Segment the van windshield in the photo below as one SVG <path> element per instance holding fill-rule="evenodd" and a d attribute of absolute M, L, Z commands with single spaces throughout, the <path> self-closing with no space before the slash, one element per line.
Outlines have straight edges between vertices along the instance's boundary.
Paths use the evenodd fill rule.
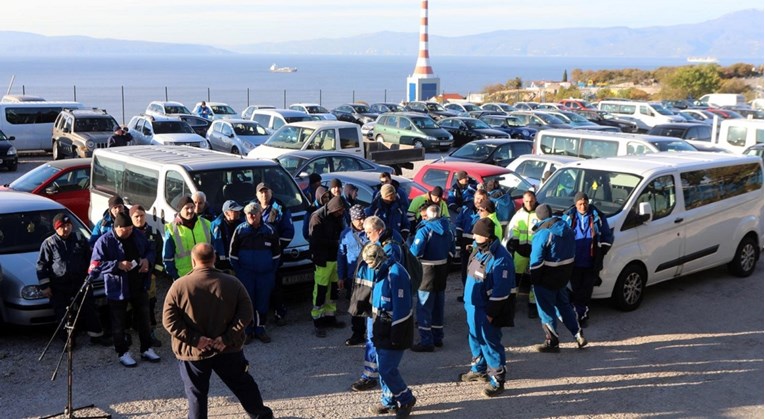
<path fill-rule="evenodd" d="M 302 127 L 285 125 L 276 131 L 264 144 L 271 147 L 289 149 L 300 150 L 308 139 L 314 133 L 315 129 Z"/>
<path fill-rule="evenodd" d="M 660 104 L 650 104 L 651 107 L 658 113 L 662 115 L 669 116 L 675 115 L 665 107 Z"/>
<path fill-rule="evenodd" d="M 573 206 L 573 198 L 576 193 L 581 191 L 587 194 L 590 199 L 590 203 L 594 205 L 607 216 L 611 216 L 620 212 L 642 179 L 641 177 L 633 174 L 583 168 L 574 167 L 558 169 L 540 189 L 537 195 L 538 202 L 550 205 L 555 212 L 564 211 Z"/>
<path fill-rule="evenodd" d="M 256 186 L 263 181 L 272 191 L 275 198 L 286 206 L 293 214 L 305 210 L 306 204 L 302 193 L 298 188 L 291 176 L 279 165 L 272 166 L 257 166 L 207 170 L 189 173 L 191 178 L 198 189 L 204 192 L 211 207 L 216 213 L 220 212 L 223 204 L 226 200 L 233 200 L 244 205 L 256 198 Z"/>

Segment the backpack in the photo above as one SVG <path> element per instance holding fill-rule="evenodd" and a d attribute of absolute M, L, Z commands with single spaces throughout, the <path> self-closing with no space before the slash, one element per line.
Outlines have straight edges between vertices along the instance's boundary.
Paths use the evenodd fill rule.
<path fill-rule="evenodd" d="M 382 243 L 383 247 L 390 242 L 397 244 L 402 249 L 402 258 L 401 265 L 403 265 L 410 277 L 411 284 L 413 293 L 416 293 L 419 289 L 423 276 L 423 270 L 421 261 L 410 252 L 408 245 L 400 243 L 397 240 L 389 239 Z"/>

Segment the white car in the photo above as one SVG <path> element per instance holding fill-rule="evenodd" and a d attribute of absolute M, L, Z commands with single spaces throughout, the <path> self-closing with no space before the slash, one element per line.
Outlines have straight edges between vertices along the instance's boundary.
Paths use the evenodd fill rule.
<path fill-rule="evenodd" d="M 178 117 L 164 116 L 139 115 L 132 118 L 128 124 L 129 133 L 133 136 L 133 145 L 185 145 L 203 148 L 208 148 L 207 141 L 196 133 L 190 125 L 182 120 Z"/>
<path fill-rule="evenodd" d="M 214 121 L 208 130 L 206 138 L 211 148 L 216 151 L 229 152 L 233 154 L 246 155 L 256 147 L 264 143 L 270 136 L 267 130 L 256 122 L 242 119 L 222 119 Z"/>
<path fill-rule="evenodd" d="M 164 115 L 190 114 L 191 113 L 188 108 L 183 105 L 182 103 L 174 101 L 152 101 L 147 107 L 144 113 L 147 115 L 166 116 Z"/>
<path fill-rule="evenodd" d="M 292 110 L 304 112 L 316 117 L 326 120 L 337 120 L 336 116 L 334 115 L 328 110 L 319 104 L 313 103 L 296 103 L 289 106 L 289 109 Z"/>
<path fill-rule="evenodd" d="M 212 115 L 210 119 L 235 118 L 239 116 L 239 115 L 232 107 L 225 103 L 219 102 L 205 102 L 207 106 L 211 111 Z M 199 115 L 199 111 L 202 102 L 197 102 L 192 112 L 195 115 Z"/>
<path fill-rule="evenodd" d="M 241 112 L 241 115 L 242 119 L 251 119 L 251 117 L 254 111 L 264 109 L 276 109 L 275 106 L 269 105 L 250 105 Z"/>
<path fill-rule="evenodd" d="M 506 166 L 538 189 L 541 185 L 541 180 L 546 172 L 554 172 L 560 167 L 568 163 L 583 159 L 577 157 L 558 155 L 542 155 L 526 154 L 520 156 Z"/>

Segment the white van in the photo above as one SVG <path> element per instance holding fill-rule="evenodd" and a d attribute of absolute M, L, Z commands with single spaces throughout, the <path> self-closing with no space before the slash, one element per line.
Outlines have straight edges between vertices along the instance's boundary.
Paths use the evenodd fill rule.
<path fill-rule="evenodd" d="M 724 153 L 663 153 L 580 161 L 566 165 L 553 174 L 537 193 L 537 201 L 550 205 L 554 211 L 564 211 L 573 206 L 573 197 L 578 190 L 587 193 L 592 204 L 606 216 L 614 234 L 613 245 L 604 260 L 604 267 L 599 273 L 602 283 L 594 288 L 593 298 L 611 298 L 616 306 L 624 310 L 634 310 L 640 305 L 647 286 L 721 265 L 727 265 L 730 271 L 737 276 L 750 276 L 755 269 L 763 244 L 763 171 L 761 158 L 754 156 L 741 156 Z"/>
<path fill-rule="evenodd" d="M 285 125 L 279 129 L 263 144 L 257 147 L 248 153 L 247 158 L 266 159 L 274 159 L 287 152 L 299 150 L 318 150 L 347 152 L 364 157 L 363 138 L 358 124 L 340 121 L 315 121 L 298 122 Z"/>
<path fill-rule="evenodd" d="M 41 150 L 52 151 L 52 134 L 54 121 L 63 109 L 83 109 L 83 104 L 76 102 L 24 101 L 26 102 L 0 102 L 0 131 L 4 132 L 7 137 L 15 137 L 14 145 L 18 151 L 32 150 Z"/>
<path fill-rule="evenodd" d="M 747 104 L 745 96 L 741 94 L 729 93 L 713 93 L 704 95 L 697 101 L 698 105 L 707 106 L 747 106 Z"/>
<path fill-rule="evenodd" d="M 765 120 L 749 119 L 725 119 L 720 124 L 719 131 L 716 135 L 713 131 L 713 141 L 720 147 L 736 153 L 743 153 L 745 149 L 753 145 L 763 143 L 765 135 Z"/>
<path fill-rule="evenodd" d="M 265 127 L 271 134 L 286 124 L 297 122 L 317 120 L 317 119 L 305 112 L 287 109 L 258 109 L 251 112 L 250 119 Z"/>
<path fill-rule="evenodd" d="M 625 101 L 609 100 L 605 100 L 598 103 L 598 109 L 606 111 L 637 123 L 639 131 L 646 132 L 656 125 L 661 124 L 677 122 L 685 122 L 685 118 L 675 115 L 658 102 Z"/>
<path fill-rule="evenodd" d="M 587 159 L 642 154 L 664 151 L 697 151 L 694 147 L 682 139 L 677 138 L 638 134 L 593 131 L 574 129 L 555 129 L 553 130 L 540 130 L 535 137 L 534 146 L 535 154 L 545 154 L 560 155 Z"/>
<path fill-rule="evenodd" d="M 302 226 L 308 203 L 291 175 L 276 162 L 268 160 L 251 160 L 228 154 L 187 146 L 170 147 L 156 146 L 130 146 L 126 147 L 99 149 L 93 155 L 91 170 L 89 215 L 91 220 L 100 220 L 108 206 L 108 199 L 115 195 L 122 197 L 128 207 L 139 203 L 145 208 L 149 216 L 147 221 L 162 231 L 165 225 L 176 217 L 178 202 L 182 196 L 188 196 L 197 191 L 204 192 L 213 212 L 220 213 L 223 203 L 230 199 L 245 204 L 256 198 L 255 188 L 259 182 L 266 181 L 272 190 L 275 198 L 280 201 L 290 210 L 295 230 L 294 238 L 282 254 L 284 284 L 307 282 L 313 281 L 313 268 L 306 239 L 302 235 Z"/>

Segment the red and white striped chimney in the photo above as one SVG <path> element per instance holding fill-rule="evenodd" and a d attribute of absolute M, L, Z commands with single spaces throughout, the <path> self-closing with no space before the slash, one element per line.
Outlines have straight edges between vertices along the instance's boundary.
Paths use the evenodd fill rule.
<path fill-rule="evenodd" d="M 419 46 L 419 52 L 413 76 L 416 77 L 432 77 L 434 74 L 429 61 L 428 40 L 428 0 L 422 0 L 421 2 Z"/>

